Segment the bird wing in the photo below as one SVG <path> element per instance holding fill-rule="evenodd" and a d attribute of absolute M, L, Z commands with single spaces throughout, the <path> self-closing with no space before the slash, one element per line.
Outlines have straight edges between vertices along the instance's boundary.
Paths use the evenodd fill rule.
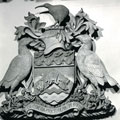
<path fill-rule="evenodd" d="M 15 57 L 11 62 L 5 75 L 3 79 L 3 82 L 9 82 L 13 80 L 19 75 L 22 65 L 23 66 L 22 62 L 23 63 L 22 61 L 24 60 L 22 59 L 23 57 L 19 55 Z"/>
<path fill-rule="evenodd" d="M 89 80 L 91 77 L 92 75 L 92 82 L 95 82 L 95 80 L 101 85 L 103 86 L 106 80 L 104 76 L 105 76 L 104 70 L 102 69 L 104 69 L 100 59 L 95 53 L 91 54 L 87 56 L 86 57 L 85 61 L 84 61 L 86 72 L 87 70 L 87 77 L 90 76 Z M 86 74 L 85 72 L 84 74 Z M 94 77 L 94 81 L 93 79 Z"/>
<path fill-rule="evenodd" d="M 94 53 L 92 54 L 91 54 L 87 56 L 86 57 L 84 63 L 86 67 L 87 70 L 95 76 L 98 77 L 102 77 L 100 78 L 104 77 L 103 67 L 102 66 L 100 58 Z"/>
<path fill-rule="evenodd" d="M 67 16 L 68 14 L 69 16 L 69 11 L 65 6 L 61 5 L 56 5 L 56 7 L 55 5 L 53 9 L 49 9 L 50 14 L 54 17 L 55 21 L 59 22 L 60 25 L 61 23 Z"/>

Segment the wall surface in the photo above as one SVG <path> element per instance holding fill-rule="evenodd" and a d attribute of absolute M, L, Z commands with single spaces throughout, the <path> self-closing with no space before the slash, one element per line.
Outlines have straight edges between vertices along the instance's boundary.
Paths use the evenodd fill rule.
<path fill-rule="evenodd" d="M 52 4 L 62 4 L 68 7 L 71 13 L 75 15 L 81 8 L 94 20 L 97 22 L 97 25 L 103 28 L 103 37 L 96 41 L 97 48 L 97 52 L 98 56 L 102 59 L 110 75 L 113 77 L 120 83 L 120 14 L 119 16 L 120 8 L 120 1 L 118 0 L 66 0 L 44 0 L 46 1 L 40 0 L 36 0 L 37 2 L 33 1 L 15 0 L 12 1 L 8 3 L 1 3 L 0 6 L 0 79 L 1 81 L 7 69 L 10 62 L 17 54 L 17 43 L 18 42 L 14 41 L 15 35 L 14 36 L 15 28 L 13 27 L 17 26 L 24 25 L 24 16 L 27 16 L 28 11 L 29 11 L 33 13 L 38 13 L 38 12 L 43 9 L 33 9 L 38 5 L 45 3 L 43 2 L 48 2 Z M 109 91 L 105 93 L 107 97 L 108 96 L 112 102 L 116 107 L 118 111 L 114 117 L 107 119 L 110 120 L 119 120 L 120 118 L 120 94 L 113 94 Z M 49 25 L 54 23 L 53 17 L 45 15 L 41 15 L 41 21 L 46 21 L 48 26 Z M 2 100 L 1 97 L 0 100 Z"/>

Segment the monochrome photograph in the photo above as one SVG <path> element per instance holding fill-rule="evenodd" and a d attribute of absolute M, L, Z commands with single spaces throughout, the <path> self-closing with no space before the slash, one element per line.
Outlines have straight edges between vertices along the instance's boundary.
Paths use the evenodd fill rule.
<path fill-rule="evenodd" d="M 120 18 L 119 14 L 120 8 L 120 0 L 44 0 L 0 0 L 0 120 L 71 120 L 120 120 L 120 35 Z"/>

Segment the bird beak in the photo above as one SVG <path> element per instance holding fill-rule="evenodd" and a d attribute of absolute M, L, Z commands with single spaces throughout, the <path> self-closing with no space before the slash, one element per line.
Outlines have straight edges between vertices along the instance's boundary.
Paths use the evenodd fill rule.
<path fill-rule="evenodd" d="M 40 5 L 40 6 L 35 7 L 35 9 L 39 8 L 40 7 L 46 7 L 44 5 Z"/>
<path fill-rule="evenodd" d="M 49 11 L 42 11 L 44 12 L 40 12 L 39 14 L 49 13 Z"/>
<path fill-rule="evenodd" d="M 40 12 L 39 14 L 49 13 L 49 11 L 42 11 L 44 12 Z M 34 8 L 36 9 L 40 7 L 45 7 L 45 5 L 41 5 L 36 7 Z"/>

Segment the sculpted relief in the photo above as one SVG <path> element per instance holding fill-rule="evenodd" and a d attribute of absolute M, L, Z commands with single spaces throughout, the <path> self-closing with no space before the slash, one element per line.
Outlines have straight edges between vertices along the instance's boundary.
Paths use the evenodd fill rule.
<path fill-rule="evenodd" d="M 110 100 L 106 98 L 105 93 L 106 89 L 110 89 L 112 93 L 113 92 L 117 93 L 120 89 L 120 87 L 116 80 L 110 76 L 103 62 L 96 53 L 96 46 L 95 42 L 102 36 L 102 28 L 98 27 L 96 22 L 91 19 L 82 9 L 74 16 L 66 6 L 60 5 L 52 5 L 47 3 L 36 7 L 37 10 L 40 7 L 44 7 L 48 9 L 48 11 L 40 12 L 40 14 L 44 14 L 48 13 L 52 15 L 55 20 L 55 24 L 47 27 L 45 22 L 41 22 L 39 17 L 32 13 L 28 12 L 28 15 L 24 17 L 26 22 L 24 26 L 16 27 L 15 38 L 18 44 L 18 54 L 11 62 L 3 78 L 0 82 L 0 94 L 5 94 L 5 98 L 6 100 L 2 102 L 2 106 L 0 106 L 0 111 L 1 119 L 55 119 L 73 118 L 84 119 L 103 119 L 110 116 L 114 115 L 116 109 L 114 105 L 112 105 Z M 88 87 L 91 86 L 92 90 L 88 93 Z M 31 49 L 35 52 L 33 56 L 30 51 Z"/>

